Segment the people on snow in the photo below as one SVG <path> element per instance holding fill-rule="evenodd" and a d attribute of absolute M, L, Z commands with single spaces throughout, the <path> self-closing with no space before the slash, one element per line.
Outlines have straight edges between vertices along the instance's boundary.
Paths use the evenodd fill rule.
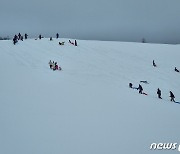
<path fill-rule="evenodd" d="M 140 94 L 142 94 L 143 89 L 141 85 L 139 83 L 139 85 L 138 89 Z"/>
<path fill-rule="evenodd" d="M 62 67 L 58 66 L 57 62 L 52 61 L 54 62 L 52 62 L 51 59 L 48 64 L 49 64 L 50 69 L 55 70 L 53 71 L 57 70 L 61 70 L 61 68 Z"/>
<path fill-rule="evenodd" d="M 153 61 L 153 66 L 156 67 L 157 65 L 156 66 L 154 59 Z"/>
<path fill-rule="evenodd" d="M 161 96 L 161 91 L 158 87 L 157 92 L 158 98 L 162 99 Z"/>
<path fill-rule="evenodd" d="M 173 95 L 172 91 L 170 91 L 170 96 L 168 96 L 172 99 L 169 100 L 175 102 L 174 97 L 175 99 L 174 93 Z"/>
<path fill-rule="evenodd" d="M 59 38 L 59 34 L 57 32 L 56 36 L 57 40 Z"/>
<path fill-rule="evenodd" d="M 179 72 L 179 70 L 175 67 L 174 71 L 175 70 L 177 72 Z"/>

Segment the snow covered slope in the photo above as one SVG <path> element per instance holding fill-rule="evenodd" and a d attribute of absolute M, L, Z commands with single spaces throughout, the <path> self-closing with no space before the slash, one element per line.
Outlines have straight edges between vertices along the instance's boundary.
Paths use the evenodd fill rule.
<path fill-rule="evenodd" d="M 126 154 L 179 153 L 178 150 L 150 150 L 151 143 L 176 143 L 180 144 L 180 125 L 179 121 L 180 115 L 180 74 L 174 71 L 175 66 L 180 69 L 180 45 L 167 45 L 118 42 L 92 41 L 77 40 L 78 46 L 76 47 L 68 43 L 68 39 L 53 39 L 53 41 L 46 39 L 39 40 L 29 39 L 15 45 L 10 41 L 0 41 L 0 154 L 107 154 Z M 147 80 L 149 84 L 140 83 L 148 96 L 140 95 L 137 90 L 127 88 L 130 81 L 137 87 L 141 80 Z M 61 71 L 52 71 L 48 65 L 49 60 L 57 61 L 63 70 Z M 170 102 L 169 93 L 170 89 L 175 95 L 176 103 Z M 162 100 L 158 99 L 156 93 L 157 88 L 162 89 Z M 156 60 L 157 68 L 152 67 L 152 59 Z M 65 41 L 65 45 L 61 46 L 57 43 L 60 41 Z"/>

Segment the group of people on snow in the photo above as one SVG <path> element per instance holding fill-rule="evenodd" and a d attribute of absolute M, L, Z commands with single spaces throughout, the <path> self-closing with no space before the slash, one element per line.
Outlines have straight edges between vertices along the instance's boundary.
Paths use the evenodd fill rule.
<path fill-rule="evenodd" d="M 23 41 L 23 37 L 20 32 L 17 36 L 16 33 L 13 38 L 13 44 L 15 45 L 18 41 L 19 40 Z M 27 39 L 27 35 L 28 36 L 25 32 L 25 39 Z"/>
<path fill-rule="evenodd" d="M 13 41 L 14 46 L 18 41 L 19 40 L 23 41 L 23 37 L 20 32 L 19 34 L 14 36 Z M 77 41 L 76 39 L 73 43 L 70 39 L 69 42 L 69 43 L 75 46 L 77 46 Z M 38 37 L 39 41 L 40 40 L 43 38 L 45 38 L 40 34 Z M 59 42 L 59 45 L 63 45 L 66 43 L 64 42 Z M 27 39 L 28 36 L 25 32 L 24 38 Z M 59 37 L 59 33 L 56 34 L 56 39 L 60 38 Z M 50 41 L 53 41 L 53 39 L 54 38 L 50 37 Z M 34 39 L 37 40 L 37 39 L 38 38 Z"/>
<path fill-rule="evenodd" d="M 129 88 L 135 89 L 140 91 L 139 92 L 140 94 L 144 94 L 147 95 L 147 94 L 143 92 L 143 89 L 140 83 L 138 87 L 133 87 L 133 84 L 131 83 L 129 83 Z M 169 91 L 170 95 L 169 97 L 172 98 L 169 100 L 175 102 L 175 97 L 172 91 Z M 162 99 L 161 95 L 161 91 L 158 87 L 157 92 L 157 94 L 159 99 Z"/>
<path fill-rule="evenodd" d="M 53 71 L 57 70 L 61 70 L 61 68 L 62 67 L 58 66 L 57 62 L 52 61 L 54 62 L 52 62 L 50 59 L 49 64 L 50 69 L 54 70 Z"/>
<path fill-rule="evenodd" d="M 152 65 L 155 67 L 157 67 L 157 66 L 154 60 L 153 61 Z M 175 66 L 174 71 L 176 72 L 180 72 Z"/>
<path fill-rule="evenodd" d="M 147 94 L 143 92 L 143 89 L 141 85 L 139 84 L 140 85 L 136 88 L 135 86 L 134 88 L 132 83 L 129 83 L 129 88 L 140 90 L 139 91 L 140 94 L 144 94 L 147 95 Z M 175 97 L 172 91 L 169 91 L 170 95 L 169 97 L 172 98 L 169 100 L 175 102 Z M 162 99 L 161 95 L 161 91 L 158 87 L 156 94 L 157 93 L 159 99 Z M 153 64 L 152 62 L 153 67 L 157 67 L 157 66 L 154 60 L 153 59 Z M 180 72 L 175 66 L 175 69 L 173 69 L 177 72 Z M 139 81 L 147 84 L 149 82 L 145 81 Z"/>
<path fill-rule="evenodd" d="M 77 41 L 75 39 L 75 42 L 73 42 L 70 40 L 69 39 L 69 43 L 75 46 L 77 46 Z"/>
<path fill-rule="evenodd" d="M 172 91 L 169 91 L 170 95 L 169 97 L 172 98 L 169 100 L 175 102 L 175 97 Z M 159 99 L 162 99 L 161 95 L 161 91 L 158 87 L 157 92 L 157 94 Z"/>

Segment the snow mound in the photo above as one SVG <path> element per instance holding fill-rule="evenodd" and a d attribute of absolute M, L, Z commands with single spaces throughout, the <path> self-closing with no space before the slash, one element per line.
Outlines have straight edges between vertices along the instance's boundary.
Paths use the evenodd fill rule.
<path fill-rule="evenodd" d="M 151 143 L 178 143 L 180 138 L 179 131 L 180 124 L 178 122 L 180 115 L 179 108 L 180 110 L 180 73 L 174 72 L 174 67 L 180 68 L 180 64 L 179 60 L 180 54 L 180 46 L 178 45 L 136 43 L 101 41 L 93 41 L 77 40 L 78 46 L 74 46 L 67 41 L 70 39 L 53 39 L 53 42 L 45 38 L 41 40 L 31 39 L 20 41 L 15 45 L 10 41 L 0 41 L 0 70 L 1 74 L 0 87 L 0 153 L 5 154 L 67 154 L 115 154 L 124 153 L 128 154 L 137 153 L 141 154 L 160 153 L 169 153 L 169 151 L 150 150 Z M 142 81 L 148 81 L 149 84 L 141 83 L 144 90 L 148 95 L 140 95 L 137 90 L 131 89 L 127 86 L 131 81 L 136 88 Z M 55 61 L 62 67 L 62 71 L 52 71 L 48 65 L 49 60 Z M 169 93 L 170 89 L 175 95 L 176 103 L 170 102 Z M 162 100 L 158 99 L 156 93 L 158 87 L 162 92 Z M 152 60 L 155 60 L 157 67 L 152 66 Z M 61 41 L 65 41 L 64 45 L 58 45 Z"/>

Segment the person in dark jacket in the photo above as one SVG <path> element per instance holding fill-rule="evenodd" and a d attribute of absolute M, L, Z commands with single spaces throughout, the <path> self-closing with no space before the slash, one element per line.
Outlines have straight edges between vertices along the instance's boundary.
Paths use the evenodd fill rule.
<path fill-rule="evenodd" d="M 21 41 L 23 41 L 23 36 L 21 36 Z"/>
<path fill-rule="evenodd" d="M 156 67 L 157 66 L 154 61 L 153 59 L 153 66 Z"/>
<path fill-rule="evenodd" d="M 15 45 L 18 41 L 18 36 L 16 34 L 13 39 L 13 44 Z"/>
<path fill-rule="evenodd" d="M 18 40 L 22 39 L 21 38 L 21 34 L 19 32 L 18 36 Z"/>
<path fill-rule="evenodd" d="M 139 83 L 139 85 L 138 89 L 140 94 L 142 94 L 143 89 L 141 85 Z"/>
<path fill-rule="evenodd" d="M 39 39 L 43 38 L 42 37 L 41 33 L 39 36 Z"/>
<path fill-rule="evenodd" d="M 169 96 L 171 99 L 171 101 L 175 102 L 174 98 L 175 98 L 174 94 L 170 91 L 170 96 Z"/>
<path fill-rule="evenodd" d="M 75 39 L 75 46 L 77 46 L 77 41 Z"/>
<path fill-rule="evenodd" d="M 25 32 L 25 38 L 26 40 L 28 36 Z"/>
<path fill-rule="evenodd" d="M 157 92 L 158 98 L 162 99 L 161 96 L 161 91 L 158 87 Z"/>
<path fill-rule="evenodd" d="M 174 71 L 175 70 L 177 72 L 179 72 L 179 70 L 175 67 Z"/>
<path fill-rule="evenodd" d="M 129 83 L 129 88 L 132 88 L 133 84 L 131 83 Z"/>
<path fill-rule="evenodd" d="M 57 32 L 56 36 L 57 40 L 59 38 L 59 34 Z"/>

